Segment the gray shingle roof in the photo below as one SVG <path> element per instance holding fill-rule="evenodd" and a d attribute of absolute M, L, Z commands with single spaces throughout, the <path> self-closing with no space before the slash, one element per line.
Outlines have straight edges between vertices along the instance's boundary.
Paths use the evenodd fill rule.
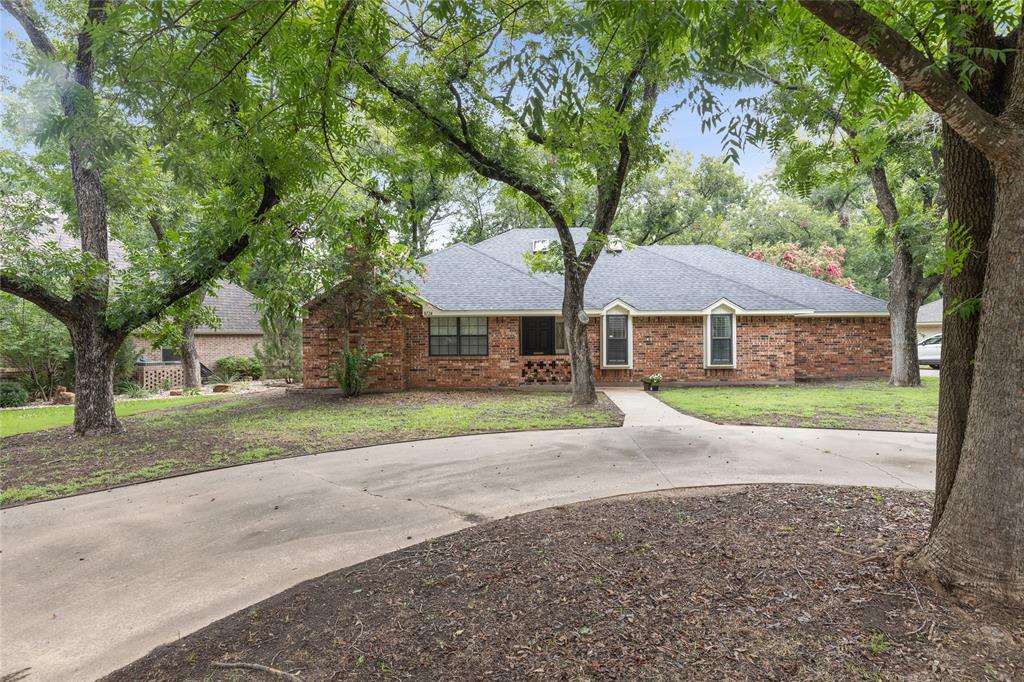
<path fill-rule="evenodd" d="M 585 294 L 585 308 L 598 310 L 618 299 L 640 311 L 699 312 L 723 298 L 748 311 L 797 311 L 865 313 L 886 313 L 885 301 L 711 246 L 637 246 L 618 253 L 603 252 L 589 278 Z M 415 281 L 423 298 L 438 309 L 454 311 L 493 310 L 524 311 L 561 309 L 562 278 L 559 274 L 529 273 L 523 257 L 536 239 L 558 240 L 554 229 L 514 229 L 472 246 L 461 243 L 425 257 L 426 274 Z M 588 230 L 576 227 L 572 233 L 578 249 L 583 246 Z"/>
<path fill-rule="evenodd" d="M 918 311 L 917 318 L 917 323 L 941 323 L 943 320 L 943 299 L 940 298 L 930 303 L 921 306 Z"/>
<path fill-rule="evenodd" d="M 203 326 L 196 329 L 197 333 L 216 333 L 263 334 L 259 323 L 261 315 L 256 305 L 256 299 L 251 293 L 237 285 L 222 280 L 215 294 L 206 296 L 205 304 L 211 307 L 214 313 L 221 321 L 220 328 L 216 330 Z"/>

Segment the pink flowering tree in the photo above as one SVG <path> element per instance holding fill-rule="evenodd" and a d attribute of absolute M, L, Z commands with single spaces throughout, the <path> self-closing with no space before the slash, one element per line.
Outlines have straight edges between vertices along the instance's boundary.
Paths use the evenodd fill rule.
<path fill-rule="evenodd" d="M 802 273 L 851 290 L 857 290 L 854 280 L 844 274 L 846 247 L 823 244 L 814 249 L 805 248 L 798 242 L 779 242 L 759 245 L 748 253 L 749 257 L 791 270 Z"/>

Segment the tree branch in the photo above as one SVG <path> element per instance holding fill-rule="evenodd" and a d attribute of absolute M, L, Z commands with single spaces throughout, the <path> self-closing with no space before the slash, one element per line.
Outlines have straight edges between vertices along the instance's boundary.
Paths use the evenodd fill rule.
<path fill-rule="evenodd" d="M 0 5 L 22 26 L 34 48 L 42 54 L 52 59 L 56 59 L 57 55 L 56 50 L 52 42 L 42 29 L 40 19 L 30 2 L 23 0 L 0 0 Z"/>
<path fill-rule="evenodd" d="M 163 295 L 156 298 L 146 307 L 124 320 L 117 331 L 127 333 L 156 317 L 165 309 L 203 286 L 219 273 L 222 269 L 240 256 L 251 243 L 248 230 L 219 252 L 211 265 L 196 271 L 167 290 Z M 277 194 L 270 176 L 265 176 L 263 182 L 263 192 L 260 204 L 250 221 L 253 226 L 265 221 L 266 214 L 280 202 L 280 198 Z"/>
<path fill-rule="evenodd" d="M 962 137 L 980 150 L 992 161 L 1012 160 L 1024 145 L 1024 134 L 1006 125 L 996 117 L 986 111 L 962 90 L 954 78 L 931 61 L 902 36 L 852 0 L 798 0 L 802 6 L 835 31 L 856 44 L 891 72 L 904 87 L 920 96 L 931 109 L 937 113 Z"/>
<path fill-rule="evenodd" d="M 872 169 L 871 174 L 871 180 L 876 199 L 876 205 L 881 213 L 886 224 L 890 228 L 895 226 L 899 219 L 899 215 L 896 203 L 887 176 L 884 166 L 880 164 L 876 164 Z"/>
<path fill-rule="evenodd" d="M 392 98 L 411 108 L 437 131 L 447 144 L 468 162 L 473 169 L 485 177 L 505 184 L 525 194 L 538 204 L 550 218 L 564 243 L 568 237 L 568 245 L 573 243 L 566 218 L 543 189 L 525 179 L 518 173 L 499 161 L 486 155 L 470 141 L 462 138 L 455 129 L 440 118 L 422 103 L 414 94 L 407 92 L 384 77 L 370 64 L 364 62 L 359 64 L 367 74 L 390 94 Z"/>
<path fill-rule="evenodd" d="M 17 278 L 8 273 L 2 273 L 0 277 L 0 290 L 1 290 L 33 303 L 57 319 L 66 324 L 72 321 L 75 317 L 76 310 L 71 301 L 51 293 L 41 286 Z"/>

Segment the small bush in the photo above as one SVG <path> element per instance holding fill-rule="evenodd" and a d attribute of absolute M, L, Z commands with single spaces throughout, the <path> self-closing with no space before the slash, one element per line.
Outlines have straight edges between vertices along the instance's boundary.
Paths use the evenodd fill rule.
<path fill-rule="evenodd" d="M 129 381 L 122 381 L 117 384 L 117 393 L 121 394 L 129 398 L 142 398 L 148 396 L 150 393 L 137 383 Z"/>
<path fill-rule="evenodd" d="M 353 397 L 360 395 L 365 389 L 368 372 L 387 354 L 379 352 L 371 353 L 361 347 L 355 347 L 346 353 L 342 352 L 339 362 L 334 364 L 335 381 L 342 389 L 344 396 Z"/>
<path fill-rule="evenodd" d="M 259 359 L 250 357 L 230 356 L 216 360 L 215 366 L 218 374 L 223 375 L 235 375 L 241 378 L 256 380 L 260 379 L 263 373 L 263 369 Z"/>
<path fill-rule="evenodd" d="M 24 405 L 28 402 L 28 393 L 23 385 L 17 383 L 0 383 L 0 407 L 20 407 Z"/>

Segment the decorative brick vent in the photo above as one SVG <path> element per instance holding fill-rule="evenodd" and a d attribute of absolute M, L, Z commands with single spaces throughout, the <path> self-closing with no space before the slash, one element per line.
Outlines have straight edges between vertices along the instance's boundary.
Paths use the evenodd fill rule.
<path fill-rule="evenodd" d="M 571 382 L 571 364 L 569 360 L 560 358 L 538 359 L 530 358 L 525 360 L 521 371 L 522 383 L 528 385 L 565 384 Z"/>
<path fill-rule="evenodd" d="M 135 382 L 147 390 L 155 390 L 163 388 L 166 382 L 173 386 L 181 386 L 183 382 L 183 371 L 180 363 L 156 363 L 136 366 Z"/>

